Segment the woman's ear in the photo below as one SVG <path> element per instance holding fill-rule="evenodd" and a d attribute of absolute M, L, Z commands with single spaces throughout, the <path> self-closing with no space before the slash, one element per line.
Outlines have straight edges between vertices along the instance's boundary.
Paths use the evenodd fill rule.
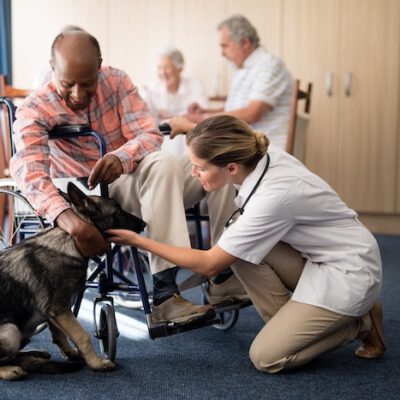
<path fill-rule="evenodd" d="M 227 166 L 228 171 L 230 175 L 234 176 L 237 175 L 238 171 L 238 164 L 236 163 L 229 163 Z"/>

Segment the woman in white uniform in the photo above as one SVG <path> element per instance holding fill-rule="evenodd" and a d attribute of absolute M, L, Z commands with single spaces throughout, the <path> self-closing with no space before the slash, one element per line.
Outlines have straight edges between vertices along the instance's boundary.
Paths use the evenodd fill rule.
<path fill-rule="evenodd" d="M 272 373 L 297 367 L 326 352 L 360 338 L 364 342 L 356 351 L 356 355 L 363 358 L 377 358 L 383 356 L 385 349 L 382 327 L 382 308 L 378 301 L 381 288 L 382 272 L 379 248 L 373 235 L 358 221 L 356 212 L 348 208 L 328 184 L 311 172 L 295 158 L 271 145 L 263 133 L 254 132 L 247 124 L 232 116 L 222 115 L 206 119 L 187 134 L 189 155 L 193 165 L 191 174 L 198 178 L 206 191 L 213 191 L 227 184 L 234 184 L 238 191 L 235 201 L 238 207 L 217 244 L 209 250 L 174 248 L 128 231 L 112 230 L 110 240 L 117 243 L 133 245 L 149 251 L 169 261 L 208 276 L 213 276 L 231 266 L 237 278 L 241 281 L 257 310 L 266 323 L 251 345 L 250 357 L 257 370 Z"/>

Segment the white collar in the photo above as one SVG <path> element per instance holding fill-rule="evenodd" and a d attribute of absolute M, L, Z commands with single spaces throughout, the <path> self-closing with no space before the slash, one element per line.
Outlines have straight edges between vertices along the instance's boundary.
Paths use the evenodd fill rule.
<path fill-rule="evenodd" d="M 265 51 L 263 47 L 260 46 L 256 48 L 255 49 L 244 61 L 243 66 L 244 69 L 252 67 L 255 64 L 259 54 Z"/>
<path fill-rule="evenodd" d="M 241 185 L 234 185 L 238 191 L 238 193 L 235 199 L 235 202 L 238 207 L 241 207 L 246 198 L 248 197 L 262 174 L 267 163 L 267 153 L 260 160 L 257 164 L 256 168 L 246 177 Z"/>

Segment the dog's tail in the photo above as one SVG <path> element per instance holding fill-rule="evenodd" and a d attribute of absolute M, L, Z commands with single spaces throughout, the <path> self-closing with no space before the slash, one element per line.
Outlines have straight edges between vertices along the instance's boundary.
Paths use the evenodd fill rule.
<path fill-rule="evenodd" d="M 28 372 L 50 374 L 54 374 L 71 373 L 82 369 L 85 364 L 82 362 L 62 362 L 50 360 L 48 354 L 43 352 L 32 351 L 32 352 L 27 351 L 25 352 L 20 352 L 17 357 L 13 360 L 13 364 L 17 365 L 21 367 Z"/>

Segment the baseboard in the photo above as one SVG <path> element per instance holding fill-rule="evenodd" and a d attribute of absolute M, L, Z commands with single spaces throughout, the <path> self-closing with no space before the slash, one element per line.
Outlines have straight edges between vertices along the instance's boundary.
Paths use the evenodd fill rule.
<path fill-rule="evenodd" d="M 365 225 L 374 233 L 383 234 L 387 234 L 400 235 L 400 214 L 367 214 L 359 213 L 359 218 L 361 222 Z"/>

